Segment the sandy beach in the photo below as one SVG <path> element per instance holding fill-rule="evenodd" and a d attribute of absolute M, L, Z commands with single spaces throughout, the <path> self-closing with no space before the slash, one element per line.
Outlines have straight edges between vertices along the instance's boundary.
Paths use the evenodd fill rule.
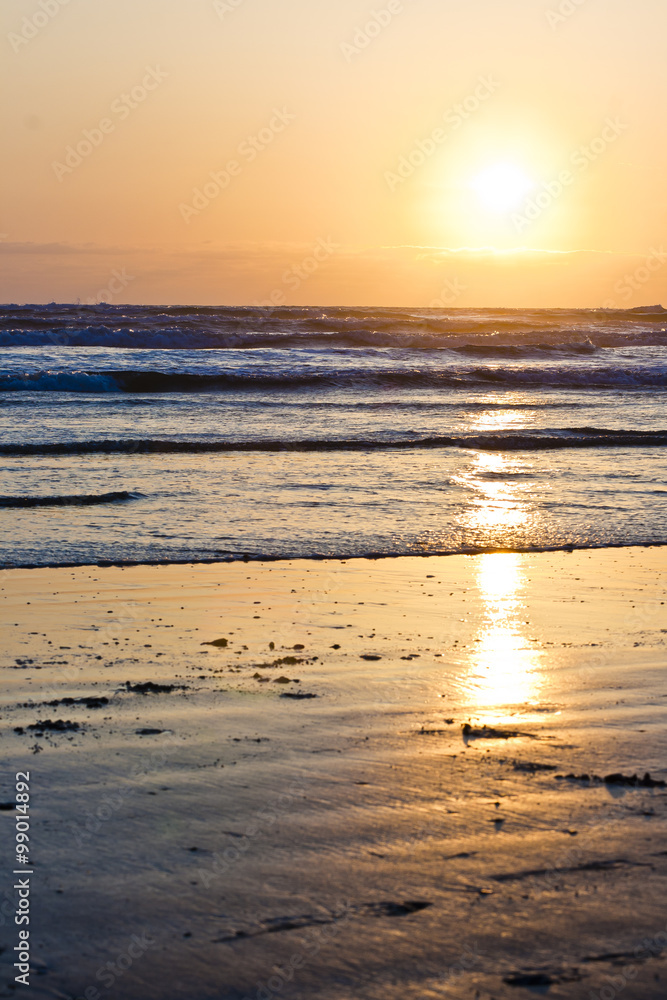
<path fill-rule="evenodd" d="M 2 662 L 2 802 L 12 802 L 15 771 L 31 772 L 32 996 L 222 1000 L 248 998 L 421 998 L 590 997 L 656 998 L 667 983 L 665 891 L 667 799 L 665 549 L 634 549 L 438 558 L 6 571 L 0 584 L 7 639 Z M 3 996 L 16 995 L 11 964 L 16 930 L 3 905 Z M 2 810 L 3 858 L 11 858 L 14 813 Z"/>
<path fill-rule="evenodd" d="M 0 5 L 6 42 L 5 197 L 0 224 L 0 896 L 0 1000 L 667 1000 L 667 255 L 665 232 L 667 2 L 507 2 L 230 0 L 94 3 L 28 0 Z"/>

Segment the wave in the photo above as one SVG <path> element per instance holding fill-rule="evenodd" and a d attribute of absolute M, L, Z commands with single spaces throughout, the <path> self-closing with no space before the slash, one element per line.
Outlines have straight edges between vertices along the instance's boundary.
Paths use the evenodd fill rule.
<path fill-rule="evenodd" d="M 47 306 L 0 306 L 0 346 L 52 346 L 198 350 L 211 349 L 377 347 L 469 350 L 479 348 L 515 347 L 528 351 L 592 351 L 606 347 L 633 346 L 663 346 L 667 344 L 667 311 L 658 305 L 630 310 L 570 310 L 330 308 L 191 307 L 51 305 Z"/>
<path fill-rule="evenodd" d="M 593 448 L 667 447 L 667 431 L 647 431 L 603 429 L 588 427 L 559 429 L 504 431 L 483 434 L 468 434 L 388 439 L 375 438 L 363 439 L 325 439 L 216 441 L 139 439 L 135 440 L 99 440 L 37 443 L 0 443 L 0 456 L 54 456 L 108 454 L 146 455 L 157 454 L 229 453 L 250 452 L 307 452 L 380 451 L 458 448 L 493 451 L 530 451 Z M 73 502 L 108 502 L 112 499 L 132 499 L 136 494 L 102 494 L 103 499 L 88 498 L 63 498 Z M 62 498 L 45 498 L 45 502 L 58 500 Z M 26 502 L 17 505 L 31 506 Z"/>
<path fill-rule="evenodd" d="M 211 371 L 200 373 L 147 370 L 65 371 L 40 371 L 21 374 L 0 373 L 0 392 L 135 393 L 149 394 L 215 392 L 252 390 L 379 389 L 440 389 L 503 388 L 559 389 L 667 388 L 667 366 L 658 363 L 651 365 L 591 365 L 583 367 L 572 365 L 510 367 L 489 365 L 476 367 L 446 366 L 379 368 L 348 367 L 339 369 L 311 368 L 299 371 L 265 367 L 255 370 Z"/>
<path fill-rule="evenodd" d="M 219 552 L 214 557 L 197 552 L 178 555 L 168 555 L 156 558 L 147 553 L 141 558 L 131 558 L 123 556 L 71 559 L 55 559 L 46 557 L 41 561 L 22 559 L 0 562 L 0 569 L 73 568 L 91 566 L 103 568 L 120 567 L 213 564 L 241 562 L 275 562 L 301 560 L 320 561 L 337 561 L 395 559 L 407 556 L 427 559 L 435 557 L 462 555 L 481 555 L 497 553 L 535 553 L 587 551 L 630 548 L 658 548 L 667 547 L 665 538 L 639 537 L 631 541 L 577 542 L 563 542 L 552 544 L 519 544 L 497 545 L 469 544 L 424 550 L 407 544 L 404 550 L 392 551 L 358 548 L 341 548 L 337 550 L 323 552 L 316 549 L 276 554 L 270 551 L 262 552 Z"/>
<path fill-rule="evenodd" d="M 90 506 L 128 501 L 139 498 L 141 494 L 125 491 L 118 491 L 101 494 L 65 495 L 27 497 L 28 496 L 0 496 L 0 508 L 11 509 L 45 507 L 83 506 Z"/>

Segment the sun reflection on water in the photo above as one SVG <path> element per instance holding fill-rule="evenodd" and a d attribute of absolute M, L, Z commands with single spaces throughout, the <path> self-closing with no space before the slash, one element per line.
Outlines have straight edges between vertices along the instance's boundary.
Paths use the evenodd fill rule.
<path fill-rule="evenodd" d="M 531 414 L 519 409 L 489 409 L 474 415 L 470 423 L 470 430 L 474 432 L 493 430 L 503 430 L 515 427 L 523 427 L 531 421 Z"/>
<path fill-rule="evenodd" d="M 504 454 L 477 453 L 468 470 L 459 478 L 473 493 L 472 503 L 466 518 L 466 527 L 475 530 L 484 530 L 517 528 L 526 522 L 528 512 L 523 495 L 526 488 L 525 483 L 512 480 L 512 476 L 521 475 L 523 468 L 517 459 L 508 460 Z"/>
<path fill-rule="evenodd" d="M 536 714 L 545 678 L 540 668 L 541 654 L 531 641 L 527 624 L 525 560 L 521 553 L 500 551 L 476 556 L 476 578 L 480 603 L 479 625 L 473 635 L 463 682 L 466 698 L 478 719 L 488 724 L 516 722 L 518 714 L 525 720 Z M 533 495 L 535 486 L 531 458 L 515 453 L 474 452 L 469 454 L 469 462 L 456 479 L 468 494 L 469 501 L 461 515 L 462 541 L 510 548 L 539 517 Z M 494 419 L 510 424 L 515 417 L 509 413 L 483 415 L 488 422 Z"/>
<path fill-rule="evenodd" d="M 516 706 L 524 706 L 530 712 L 529 706 L 537 701 L 541 684 L 538 670 L 539 653 L 533 649 L 524 631 L 525 609 L 523 594 L 525 579 L 521 557 L 514 553 L 498 553 L 480 556 L 477 577 L 483 607 L 482 620 L 474 645 L 467 685 L 469 693 L 486 723 L 507 721 L 509 706 L 513 707 L 512 718 L 516 716 Z"/>

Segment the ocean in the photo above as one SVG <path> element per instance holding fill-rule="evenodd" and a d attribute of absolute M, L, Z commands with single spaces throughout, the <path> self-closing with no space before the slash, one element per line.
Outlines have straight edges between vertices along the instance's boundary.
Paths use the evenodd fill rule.
<path fill-rule="evenodd" d="M 658 306 L 631 310 L 484 310 L 178 307 L 53 305 L 0 307 L 0 563 L 3 567 L 121 563 L 371 557 L 665 544 L 665 457 L 667 445 L 667 311 Z"/>

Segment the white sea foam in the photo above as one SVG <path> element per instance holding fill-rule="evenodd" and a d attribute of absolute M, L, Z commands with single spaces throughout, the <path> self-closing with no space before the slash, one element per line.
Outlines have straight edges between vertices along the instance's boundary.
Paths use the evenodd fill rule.
<path fill-rule="evenodd" d="M 632 312 L 578 311 L 294 310 L 39 306 L 0 308 L 0 507 L 4 524 L 0 562 L 8 565 L 381 555 L 665 543 L 664 482 L 667 314 L 658 306 Z"/>

